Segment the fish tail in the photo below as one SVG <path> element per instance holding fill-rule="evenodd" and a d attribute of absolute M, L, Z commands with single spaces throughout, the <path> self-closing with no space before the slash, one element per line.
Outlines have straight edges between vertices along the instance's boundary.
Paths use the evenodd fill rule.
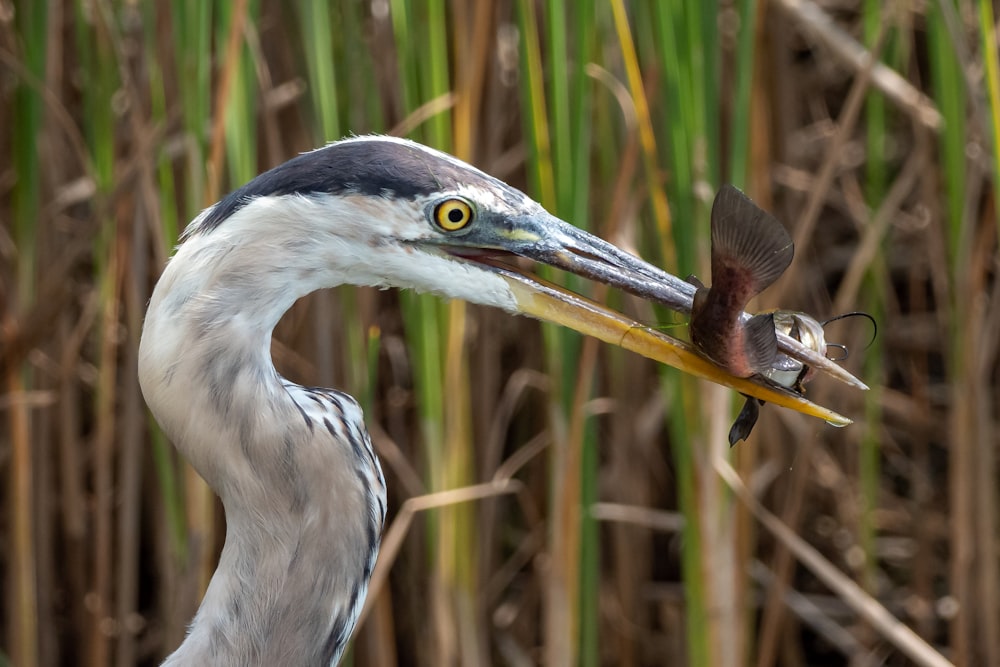
<path fill-rule="evenodd" d="M 750 276 L 750 295 L 756 295 L 770 285 L 782 274 L 792 261 L 794 250 L 792 239 L 782 224 L 775 218 L 761 209 L 740 191 L 731 185 L 723 185 L 715 199 L 711 217 L 712 231 L 713 277 L 724 265 L 731 266 L 734 261 Z"/>

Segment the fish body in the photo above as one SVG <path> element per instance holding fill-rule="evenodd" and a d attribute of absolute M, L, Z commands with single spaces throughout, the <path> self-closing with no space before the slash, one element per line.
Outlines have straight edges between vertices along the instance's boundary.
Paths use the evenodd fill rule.
<path fill-rule="evenodd" d="M 792 239 L 779 221 L 761 209 L 735 187 L 724 185 L 716 196 L 711 213 L 711 287 L 705 287 L 695 279 L 691 281 L 698 288 L 694 296 L 689 331 L 693 344 L 706 356 L 735 375 L 746 378 L 756 374 L 764 375 L 772 368 L 778 353 L 774 314 L 766 313 L 743 319 L 743 312 L 749 301 L 769 286 L 786 270 L 792 259 L 794 251 Z"/>

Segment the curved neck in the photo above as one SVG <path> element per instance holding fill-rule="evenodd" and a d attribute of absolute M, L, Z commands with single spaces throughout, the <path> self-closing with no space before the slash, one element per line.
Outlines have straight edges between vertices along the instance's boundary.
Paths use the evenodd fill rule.
<path fill-rule="evenodd" d="M 220 562 L 184 643 L 165 664 L 335 664 L 353 629 L 374 563 L 385 507 L 384 483 L 356 402 L 341 393 L 308 390 L 282 379 L 274 369 L 269 350 L 273 325 L 300 295 L 335 282 L 338 277 L 302 244 L 282 246 L 280 239 L 244 237 L 239 243 L 218 231 L 190 238 L 176 253 L 153 293 L 140 344 L 140 382 L 148 405 L 174 444 L 223 500 L 228 530 Z"/>

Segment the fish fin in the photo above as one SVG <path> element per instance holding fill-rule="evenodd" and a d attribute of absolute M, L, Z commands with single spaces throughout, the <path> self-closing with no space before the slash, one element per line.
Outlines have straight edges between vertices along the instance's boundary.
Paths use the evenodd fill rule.
<path fill-rule="evenodd" d="M 735 271 L 748 275 L 740 283 L 746 282 L 747 299 L 759 293 L 774 282 L 787 268 L 792 261 L 794 250 L 792 239 L 782 224 L 774 217 L 760 208 L 738 189 L 730 185 L 722 185 L 714 201 L 711 218 L 713 288 L 721 277 Z"/>
<path fill-rule="evenodd" d="M 692 313 L 697 313 L 705 303 L 709 290 L 699 278 L 693 274 L 689 274 L 685 280 L 688 283 L 697 288 L 693 296 L 692 307 Z"/>
<path fill-rule="evenodd" d="M 745 341 L 747 361 L 749 366 L 757 373 L 763 373 L 771 369 L 777 356 L 777 339 L 775 330 L 773 313 L 755 315 L 747 321 L 745 329 Z"/>
<path fill-rule="evenodd" d="M 692 313 L 694 317 L 698 313 L 700 313 L 708 297 L 710 290 L 702 285 L 698 287 L 693 297 L 692 304 Z"/>
<path fill-rule="evenodd" d="M 685 278 L 685 282 L 689 283 L 699 289 L 705 288 L 704 284 L 695 274 L 690 274 Z"/>
<path fill-rule="evenodd" d="M 750 434 L 759 417 L 759 406 L 764 404 L 756 398 L 744 395 L 746 398 L 744 405 L 733 424 L 728 435 L 729 444 L 732 448 L 738 442 L 742 440 L 746 440 Z"/>

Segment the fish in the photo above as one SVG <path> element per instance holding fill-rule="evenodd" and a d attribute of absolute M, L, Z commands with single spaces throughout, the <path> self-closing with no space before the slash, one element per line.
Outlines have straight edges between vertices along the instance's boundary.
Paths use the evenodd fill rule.
<path fill-rule="evenodd" d="M 686 281 L 695 286 L 689 328 L 691 343 L 706 357 L 739 377 L 757 376 L 802 395 L 816 370 L 778 351 L 777 331 L 787 335 L 827 358 L 826 349 L 831 346 L 847 351 L 843 345 L 826 343 L 824 327 L 831 321 L 854 316 L 867 317 L 875 327 L 875 319 L 866 313 L 854 312 L 834 317 L 822 322 L 802 311 L 776 310 L 745 317 L 744 311 L 749 301 L 775 282 L 789 266 L 794 256 L 794 244 L 787 230 L 776 218 L 763 210 L 733 185 L 722 185 L 714 200 L 711 215 L 711 287 L 706 287 L 696 276 L 689 276 Z M 757 421 L 764 401 L 744 394 L 746 401 L 727 435 L 731 446 L 748 437 Z"/>
<path fill-rule="evenodd" d="M 694 276 L 687 278 L 697 288 L 693 298 L 689 331 L 692 343 L 702 354 L 738 377 L 763 375 L 772 368 L 778 355 L 778 347 L 773 313 L 761 313 L 744 320 L 743 313 L 749 301 L 771 285 L 787 268 L 793 259 L 794 247 L 790 234 L 778 220 L 760 208 L 738 189 L 730 185 L 723 185 L 715 198 L 711 214 L 711 287 L 706 287 Z"/>

